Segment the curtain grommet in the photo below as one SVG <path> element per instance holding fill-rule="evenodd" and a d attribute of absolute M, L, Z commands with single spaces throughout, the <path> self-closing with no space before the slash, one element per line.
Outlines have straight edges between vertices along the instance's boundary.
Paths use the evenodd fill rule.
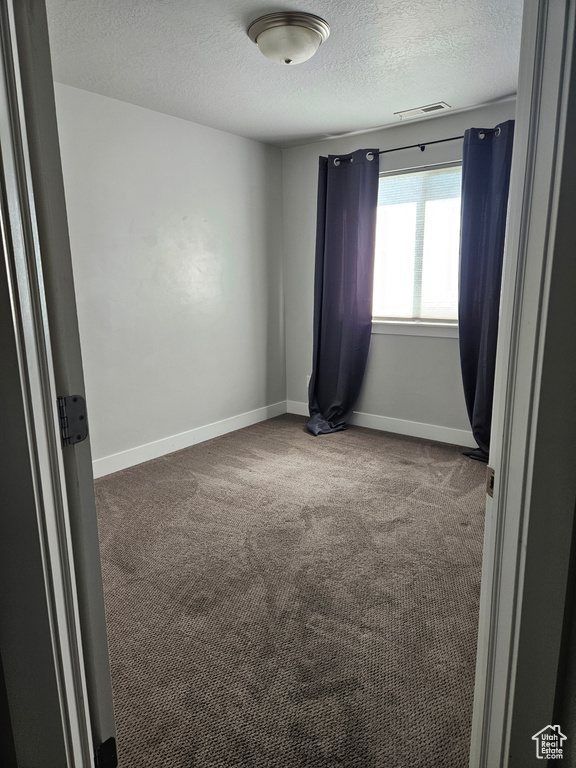
<path fill-rule="evenodd" d="M 498 127 L 495 132 L 495 137 L 499 137 L 501 133 L 501 129 L 502 128 Z"/>
<path fill-rule="evenodd" d="M 373 161 L 374 159 L 374 153 L 372 152 L 368 152 L 366 155 L 366 159 L 369 161 Z"/>
<path fill-rule="evenodd" d="M 334 166 L 339 166 L 340 164 L 340 158 L 334 158 Z"/>

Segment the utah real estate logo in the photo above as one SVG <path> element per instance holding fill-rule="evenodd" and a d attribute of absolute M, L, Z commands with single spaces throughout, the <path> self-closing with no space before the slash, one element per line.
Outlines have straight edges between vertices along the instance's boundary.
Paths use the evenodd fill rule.
<path fill-rule="evenodd" d="M 562 744 L 567 738 L 561 731 L 559 725 L 548 725 L 533 736 L 532 739 L 536 741 L 536 757 L 539 759 L 563 759 L 563 749 Z"/>

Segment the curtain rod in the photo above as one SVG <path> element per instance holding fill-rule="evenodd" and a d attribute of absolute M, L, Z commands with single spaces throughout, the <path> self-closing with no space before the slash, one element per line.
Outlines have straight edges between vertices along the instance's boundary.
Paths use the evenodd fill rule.
<path fill-rule="evenodd" d="M 465 136 L 458 136 L 421 143 L 397 148 L 379 151 L 378 154 L 382 154 L 414 148 L 420 148 L 421 151 L 425 151 L 426 146 L 441 143 L 463 139 Z M 480 134 L 493 133 L 500 132 L 499 127 L 491 129 L 482 129 Z"/>
<path fill-rule="evenodd" d="M 378 154 L 383 154 L 403 150 L 414 148 L 420 148 L 421 152 L 425 150 L 426 146 L 441 143 L 458 140 L 464 138 L 462 135 L 454 137 L 438 140 L 426 142 L 397 148 L 379 151 Z"/>

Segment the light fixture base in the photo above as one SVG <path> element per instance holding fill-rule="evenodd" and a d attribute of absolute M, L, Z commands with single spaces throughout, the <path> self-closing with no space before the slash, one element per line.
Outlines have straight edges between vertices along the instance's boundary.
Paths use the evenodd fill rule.
<path fill-rule="evenodd" d="M 250 24 L 247 32 L 252 42 L 256 43 L 259 35 L 263 32 L 274 27 L 299 26 L 316 32 L 321 37 L 321 43 L 325 42 L 330 33 L 330 28 L 327 22 L 321 18 L 312 14 L 297 12 L 277 12 L 260 17 Z"/>

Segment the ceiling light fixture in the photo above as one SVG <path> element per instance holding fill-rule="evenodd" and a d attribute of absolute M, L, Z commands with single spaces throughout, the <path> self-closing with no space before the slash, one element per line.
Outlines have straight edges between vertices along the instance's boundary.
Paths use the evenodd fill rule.
<path fill-rule="evenodd" d="M 326 21 L 312 14 L 296 12 L 279 12 L 263 16 L 252 22 L 247 31 L 248 35 L 253 42 L 257 44 L 263 55 L 275 62 L 281 64 L 290 65 L 302 63 L 312 57 L 330 34 L 330 28 Z"/>

